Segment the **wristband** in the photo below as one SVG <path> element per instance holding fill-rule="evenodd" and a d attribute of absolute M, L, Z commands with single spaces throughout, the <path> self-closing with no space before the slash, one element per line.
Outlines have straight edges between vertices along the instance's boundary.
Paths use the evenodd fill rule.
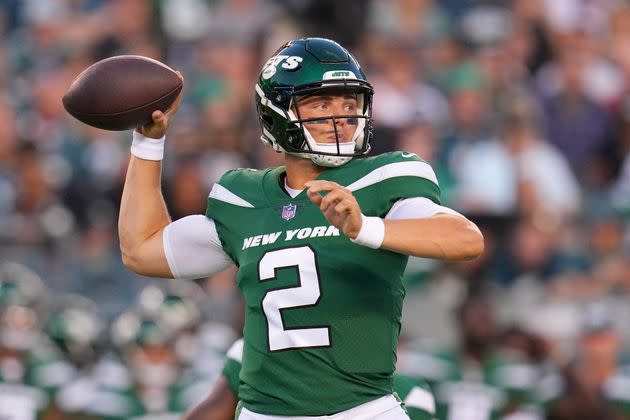
<path fill-rule="evenodd" d="M 165 135 L 158 139 L 147 137 L 135 130 L 133 132 L 133 139 L 131 147 L 131 154 L 141 159 L 147 160 L 158 161 L 162 160 L 164 155 Z"/>
<path fill-rule="evenodd" d="M 376 217 L 368 217 L 362 214 L 362 226 L 356 238 L 350 240 L 354 243 L 375 249 L 380 248 L 384 239 L 385 233 L 385 227 L 383 219 Z"/>

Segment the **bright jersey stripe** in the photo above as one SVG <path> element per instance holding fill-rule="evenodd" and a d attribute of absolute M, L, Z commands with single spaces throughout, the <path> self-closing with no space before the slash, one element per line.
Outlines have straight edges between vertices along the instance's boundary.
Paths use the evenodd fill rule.
<path fill-rule="evenodd" d="M 252 204 L 231 192 L 228 189 L 217 183 L 213 187 L 209 195 L 209 197 L 214 199 L 232 204 L 238 206 L 242 207 L 255 208 Z"/>
<path fill-rule="evenodd" d="M 415 161 L 408 162 L 397 162 L 384 165 L 370 172 L 346 187 L 352 191 L 356 191 L 390 178 L 405 176 L 413 176 L 426 179 L 438 185 L 437 177 L 430 165 L 425 162 Z"/>

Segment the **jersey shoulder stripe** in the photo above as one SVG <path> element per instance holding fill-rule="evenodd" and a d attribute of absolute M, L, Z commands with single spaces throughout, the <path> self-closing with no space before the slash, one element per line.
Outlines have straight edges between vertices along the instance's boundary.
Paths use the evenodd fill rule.
<path fill-rule="evenodd" d="M 354 193 L 359 201 L 364 213 L 369 216 L 384 217 L 391 208 L 398 200 L 416 197 L 422 197 L 427 198 L 437 204 L 441 204 L 439 183 L 436 176 L 430 165 L 415 154 L 407 152 L 391 152 L 367 158 L 353 160 L 347 164 L 345 169 L 338 169 L 334 174 L 333 180 L 345 186 Z"/>
<path fill-rule="evenodd" d="M 208 198 L 211 198 L 231 204 L 242 207 L 254 208 L 254 205 L 235 194 L 225 187 L 218 183 L 213 186 Z"/>
<path fill-rule="evenodd" d="M 393 152 L 388 152 L 366 158 L 356 159 L 350 162 L 347 166 L 354 165 L 365 175 L 375 170 L 392 164 L 401 163 L 423 163 L 424 165 L 415 166 L 422 169 L 415 173 L 412 172 L 402 173 L 398 175 L 393 171 L 390 176 L 407 176 L 407 175 L 424 177 L 437 183 L 437 180 L 429 163 L 414 153 L 402 151 L 395 151 Z"/>
<path fill-rule="evenodd" d="M 375 184 L 390 178 L 406 176 L 418 177 L 426 179 L 439 186 L 438 181 L 432 168 L 428 163 L 421 161 L 409 161 L 405 162 L 400 162 L 388 163 L 373 170 L 346 187 L 352 191 L 356 191 Z"/>
<path fill-rule="evenodd" d="M 272 168 L 260 170 L 244 168 L 231 170 L 226 172 L 214 186 L 209 196 L 209 203 L 212 199 L 233 205 L 245 208 L 259 208 L 267 205 L 267 202 L 262 193 L 263 189 L 263 181 L 268 173 L 276 168 Z"/>

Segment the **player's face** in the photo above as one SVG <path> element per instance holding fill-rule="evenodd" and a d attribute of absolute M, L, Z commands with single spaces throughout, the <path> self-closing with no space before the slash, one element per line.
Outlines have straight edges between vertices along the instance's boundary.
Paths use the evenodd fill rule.
<path fill-rule="evenodd" d="M 299 116 L 301 120 L 306 120 L 314 118 L 327 118 L 323 119 L 304 123 L 305 128 L 310 132 L 317 143 L 334 143 L 338 140 L 341 143 L 351 142 L 356 131 L 359 119 L 351 117 L 359 115 L 357 94 L 341 93 L 339 94 L 323 94 L 305 96 L 298 99 L 296 105 Z M 346 118 L 329 118 L 334 116 L 351 116 Z"/>

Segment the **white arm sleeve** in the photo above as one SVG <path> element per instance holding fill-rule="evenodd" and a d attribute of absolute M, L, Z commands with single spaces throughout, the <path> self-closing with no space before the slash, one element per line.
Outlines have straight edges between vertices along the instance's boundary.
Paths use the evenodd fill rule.
<path fill-rule="evenodd" d="M 232 260 L 223 249 L 213 220 L 203 215 L 192 215 L 180 219 L 169 224 L 163 231 L 163 246 L 170 270 L 175 278 L 186 278 L 190 279 L 206 277 L 219 272 L 233 264 Z"/>
<path fill-rule="evenodd" d="M 437 214 L 442 213 L 464 217 L 463 215 L 447 207 L 436 204 L 428 198 L 420 197 L 414 197 L 397 201 L 392 207 L 385 217 L 385 219 L 403 219 L 426 218 L 431 217 Z"/>

